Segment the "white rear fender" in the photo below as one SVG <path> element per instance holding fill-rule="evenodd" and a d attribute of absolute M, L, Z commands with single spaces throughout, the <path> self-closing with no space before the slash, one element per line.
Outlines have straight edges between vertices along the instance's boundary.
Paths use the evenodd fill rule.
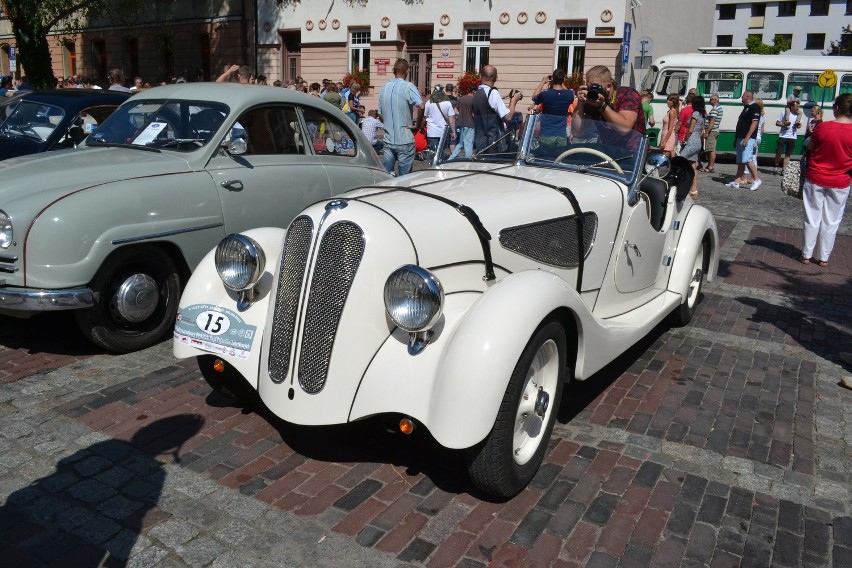
<path fill-rule="evenodd" d="M 213 353 L 229 363 L 256 388 L 262 343 L 269 305 L 274 293 L 272 289 L 287 231 L 279 228 L 258 228 L 240 233 L 258 242 L 266 257 L 265 270 L 257 285 L 254 300 L 247 309 L 240 311 L 238 307 L 239 293 L 226 289 L 217 272 L 214 260 L 215 248 L 208 253 L 195 269 L 182 294 L 179 306 L 179 314 L 203 311 L 202 305 L 210 306 L 210 310 L 234 314 L 241 319 L 240 329 L 252 329 L 252 336 L 244 340 L 250 347 L 240 353 L 219 344 L 204 342 L 176 333 L 173 348 L 174 355 L 179 358 L 195 357 Z"/>
<path fill-rule="evenodd" d="M 708 243 L 710 256 L 707 262 L 706 279 L 711 282 L 718 271 L 719 257 L 718 248 L 718 233 L 715 221 L 711 213 L 704 207 L 693 205 L 689 210 L 682 224 L 681 234 L 669 279 L 668 290 L 681 295 L 683 303 L 688 296 L 690 283 L 693 277 L 692 271 L 695 262 L 696 256 L 704 242 L 705 237 L 709 236 Z"/>

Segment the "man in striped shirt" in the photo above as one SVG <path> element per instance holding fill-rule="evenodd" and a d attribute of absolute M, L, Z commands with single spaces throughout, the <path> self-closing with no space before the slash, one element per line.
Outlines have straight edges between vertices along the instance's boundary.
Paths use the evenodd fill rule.
<path fill-rule="evenodd" d="M 704 131 L 701 136 L 705 139 L 705 149 L 708 160 L 708 165 L 700 170 L 711 173 L 715 171 L 716 150 L 720 127 L 723 116 L 724 109 L 719 103 L 719 96 L 716 94 L 712 94 L 709 99 L 710 107 Z"/>
<path fill-rule="evenodd" d="M 423 109 L 423 101 L 415 86 L 406 80 L 409 68 L 408 61 L 400 58 L 396 60 L 393 68 L 394 78 L 383 86 L 379 94 L 379 106 L 378 113 L 383 117 L 384 129 L 384 166 L 389 173 L 394 173 L 394 166 L 398 161 L 398 176 L 407 175 L 411 170 L 415 153 L 413 131 L 420 118 L 412 115 L 412 108 Z"/>

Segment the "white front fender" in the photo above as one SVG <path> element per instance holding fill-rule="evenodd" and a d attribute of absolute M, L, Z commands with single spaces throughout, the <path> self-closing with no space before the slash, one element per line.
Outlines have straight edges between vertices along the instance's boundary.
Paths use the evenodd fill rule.
<path fill-rule="evenodd" d="M 266 257 L 266 267 L 257 286 L 255 299 L 247 309 L 240 311 L 237 306 L 239 294 L 226 288 L 219 277 L 214 262 L 215 248 L 209 252 L 199 264 L 186 285 L 180 300 L 179 310 L 185 310 L 191 306 L 206 305 L 213 306 L 236 313 L 244 322 L 246 326 L 255 326 L 256 330 L 246 357 L 237 357 L 226 352 L 215 352 L 197 347 L 192 340 L 175 337 L 173 352 L 176 357 L 185 358 L 214 353 L 234 367 L 256 390 L 258 382 L 261 348 L 269 305 L 274 293 L 272 287 L 286 236 L 286 230 L 278 228 L 258 228 L 241 233 L 251 238 L 259 244 Z"/>

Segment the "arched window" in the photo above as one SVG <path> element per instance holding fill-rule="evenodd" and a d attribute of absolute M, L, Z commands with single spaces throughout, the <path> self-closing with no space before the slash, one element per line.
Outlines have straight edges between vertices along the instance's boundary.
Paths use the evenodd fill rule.
<path fill-rule="evenodd" d="M 69 77 L 77 74 L 76 45 L 73 40 L 66 40 L 62 42 L 62 50 L 63 68 L 65 77 Z"/>
<path fill-rule="evenodd" d="M 200 63 L 201 79 L 205 81 L 209 81 L 211 77 L 211 63 L 210 40 L 210 35 L 207 33 L 201 33 L 198 37 L 199 42 L 200 58 Z M 198 77 L 193 77 L 192 80 L 198 80 Z"/>
<path fill-rule="evenodd" d="M 107 68 L 107 61 L 105 40 L 100 38 L 92 40 L 92 56 L 93 76 L 96 81 L 105 81 L 108 75 Z"/>
<path fill-rule="evenodd" d="M 173 38 L 169 35 L 163 35 L 157 36 L 159 55 L 159 71 L 162 79 L 166 81 L 171 81 L 175 76 L 174 66 Z"/>
<path fill-rule="evenodd" d="M 129 74 L 128 79 L 132 81 L 135 77 L 139 76 L 139 59 L 138 38 L 129 36 L 123 38 L 123 67 Z"/>

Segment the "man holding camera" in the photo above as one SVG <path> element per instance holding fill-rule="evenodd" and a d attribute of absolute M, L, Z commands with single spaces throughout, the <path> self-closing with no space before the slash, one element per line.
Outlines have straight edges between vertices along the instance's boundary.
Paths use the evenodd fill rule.
<path fill-rule="evenodd" d="M 509 124 L 514 117 L 516 105 L 522 99 L 522 92 L 513 90 L 510 93 L 510 99 L 508 107 L 503 103 L 500 93 L 494 86 L 498 77 L 496 68 L 492 65 L 484 65 L 481 71 L 481 83 L 472 101 L 474 120 L 474 150 L 478 152 L 495 144 L 506 132 L 504 123 Z"/>
<path fill-rule="evenodd" d="M 639 92 L 630 87 L 623 86 L 616 89 L 609 69 L 605 66 L 600 65 L 591 68 L 586 74 L 586 85 L 580 86 L 577 92 L 578 105 L 575 111 L 575 119 L 605 121 L 618 127 L 625 132 L 632 129 L 643 135 L 646 133 L 644 112 L 642 108 L 642 100 Z"/>

